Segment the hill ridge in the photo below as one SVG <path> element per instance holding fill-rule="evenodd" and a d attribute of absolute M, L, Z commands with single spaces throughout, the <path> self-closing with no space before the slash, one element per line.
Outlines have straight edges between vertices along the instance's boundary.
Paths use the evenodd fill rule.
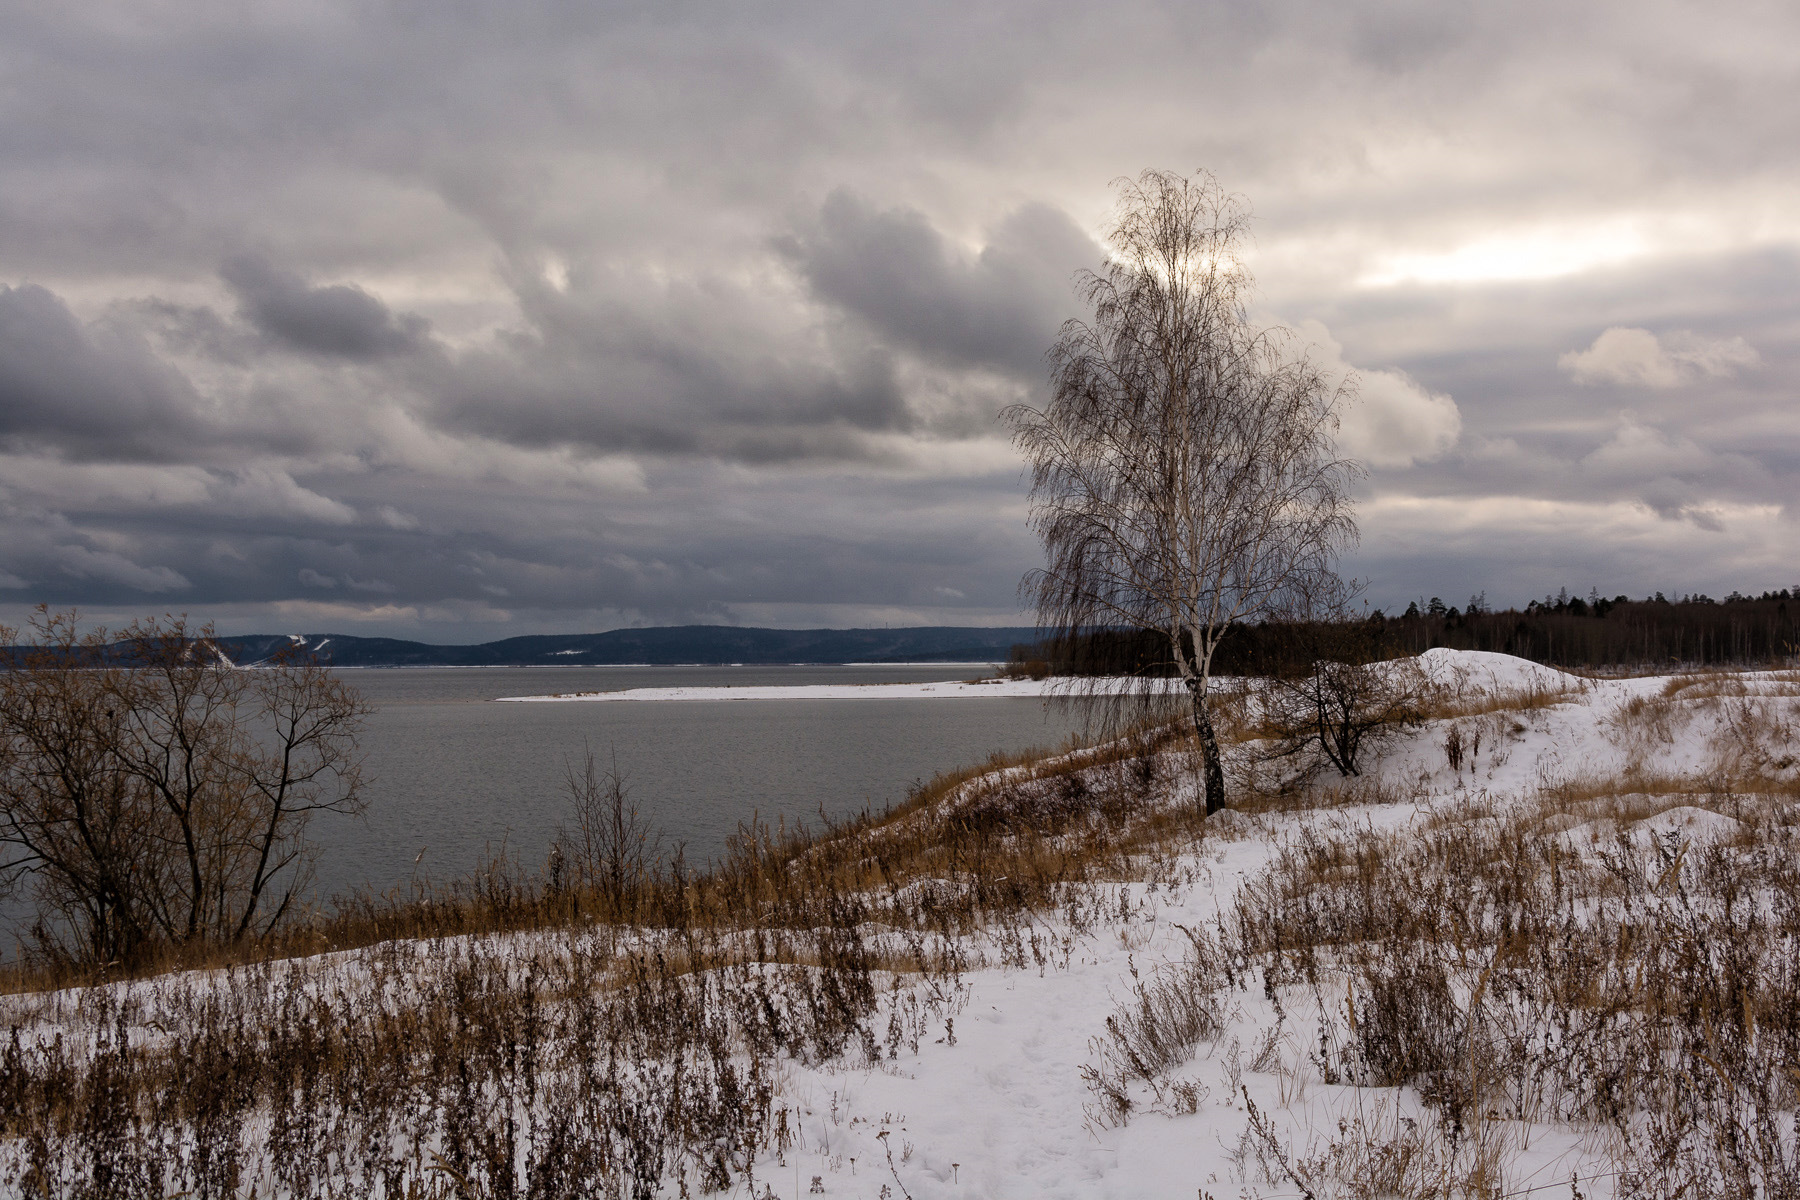
<path fill-rule="evenodd" d="M 254 634 L 219 638 L 236 662 L 248 664 L 264 660 L 300 639 L 322 658 L 338 666 L 427 666 L 811 664 L 822 665 L 856 662 L 1005 661 L 1014 644 L 1036 641 L 1040 633 L 1033 627 L 928 626 L 875 629 L 783 629 L 713 625 L 686 625 L 621 629 L 589 634 L 524 635 L 471 645 L 443 645 L 399 639 L 334 633 Z"/>

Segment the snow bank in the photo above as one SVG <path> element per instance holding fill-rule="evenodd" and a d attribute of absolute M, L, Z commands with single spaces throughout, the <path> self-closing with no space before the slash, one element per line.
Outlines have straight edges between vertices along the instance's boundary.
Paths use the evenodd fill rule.
<path fill-rule="evenodd" d="M 1429 650 L 1417 657 L 1416 662 L 1432 682 L 1459 692 L 1475 691 L 1510 692 L 1537 690 L 1563 690 L 1582 686 L 1586 682 L 1579 677 L 1518 657 L 1495 652 L 1455 650 L 1441 647 Z"/>

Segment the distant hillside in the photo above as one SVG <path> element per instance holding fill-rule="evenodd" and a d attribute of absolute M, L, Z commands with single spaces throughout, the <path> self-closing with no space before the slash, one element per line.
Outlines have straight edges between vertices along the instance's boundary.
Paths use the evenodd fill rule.
<path fill-rule="evenodd" d="M 301 635 L 310 650 L 337 666 L 460 666 L 669 664 L 804 664 L 932 662 L 1005 662 L 1015 644 L 1035 641 L 1038 631 L 1027 627 L 941 627 L 789 630 L 714 626 L 683 626 L 617 630 L 596 634 L 527 636 L 476 645 L 437 645 L 393 639 L 330 634 L 254 635 L 220 639 L 240 664 L 266 659 Z"/>

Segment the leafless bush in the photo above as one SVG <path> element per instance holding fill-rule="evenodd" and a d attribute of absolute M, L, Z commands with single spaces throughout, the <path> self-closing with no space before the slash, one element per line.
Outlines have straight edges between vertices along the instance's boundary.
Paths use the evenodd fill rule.
<path fill-rule="evenodd" d="M 599 771 L 592 748 L 586 748 L 580 771 L 570 764 L 565 773 L 572 826 L 559 827 L 552 846 L 546 881 L 553 892 L 572 887 L 596 894 L 604 906 L 601 915 L 607 920 L 628 921 L 635 919 L 639 900 L 655 868 L 653 857 L 659 840 L 629 797 L 629 791 L 614 754 L 607 771 Z"/>
<path fill-rule="evenodd" d="M 1217 945 L 1204 931 L 1190 931 L 1191 952 L 1183 961 L 1160 968 L 1149 981 L 1138 980 L 1131 1000 L 1106 1019 L 1106 1036 L 1095 1043 L 1099 1061 L 1083 1068 L 1084 1077 L 1100 1101 L 1099 1121 L 1109 1125 L 1123 1125 L 1137 1106 L 1130 1093 L 1133 1082 L 1147 1085 L 1156 1105 L 1166 1111 L 1193 1113 L 1204 1096 L 1204 1089 L 1170 1075 L 1170 1069 L 1188 1060 L 1199 1043 L 1217 1036 L 1223 1028 L 1220 994 L 1228 977 Z"/>
<path fill-rule="evenodd" d="M 218 944 L 259 937 L 280 924 L 309 880 L 312 854 L 304 836 L 310 816 L 319 811 L 356 812 L 361 806 L 356 733 L 366 708 L 354 691 L 306 656 L 285 656 L 251 670 L 234 667 L 208 627 L 191 628 L 180 618 L 137 622 L 113 637 L 102 630 L 79 634 L 74 615 L 39 609 L 31 625 L 32 641 L 0 661 L 0 844 L 10 853 L 2 869 L 10 882 L 31 885 L 43 916 L 31 929 L 39 951 L 53 959 L 132 964 L 164 945 Z M 16 631 L 0 628 L 0 644 L 15 645 Z"/>
<path fill-rule="evenodd" d="M 1273 1119 L 1240 1087 L 1248 1120 L 1234 1157 L 1242 1176 L 1253 1158 L 1263 1182 L 1294 1187 L 1308 1200 L 1503 1200 L 1518 1193 L 1503 1192 L 1498 1161 L 1505 1148 L 1497 1139 L 1470 1140 L 1459 1130 L 1406 1116 L 1384 1099 L 1374 1103 L 1369 1110 L 1338 1121 L 1335 1131 L 1298 1131 L 1305 1144 L 1283 1139 Z"/>
<path fill-rule="evenodd" d="M 1328 764 L 1342 777 L 1361 775 L 1363 755 L 1420 722 L 1428 685 L 1413 660 L 1365 663 L 1318 659 L 1306 673 L 1270 679 L 1265 696 L 1265 726 L 1269 736 L 1268 759 L 1293 763 L 1304 778 Z"/>

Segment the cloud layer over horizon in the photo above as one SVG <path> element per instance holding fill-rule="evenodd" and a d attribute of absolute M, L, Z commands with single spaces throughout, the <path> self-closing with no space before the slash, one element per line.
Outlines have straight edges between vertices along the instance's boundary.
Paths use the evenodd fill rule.
<path fill-rule="evenodd" d="M 640 623 L 1015 624 L 1019 574 L 1036 564 L 1019 464 L 995 414 L 1043 394 L 1045 348 L 1078 307 L 1073 276 L 1101 264 L 1113 178 L 1151 167 L 1211 171 L 1255 209 L 1256 314 L 1360 387 L 1342 442 L 1368 465 L 1353 572 L 1382 607 L 1431 593 L 1517 604 L 1560 587 L 1640 594 L 1795 586 L 1800 306 L 1800 13 L 1767 6 L 1273 4 L 592 6 L 529 0 L 500 9 L 273 0 L 244 8 L 116 0 L 53 8 L 2 1 L 9 100 L 0 127 L 0 620 L 14 624 L 38 601 L 108 619 L 181 610 L 231 631 L 325 629 L 462 641 Z"/>

